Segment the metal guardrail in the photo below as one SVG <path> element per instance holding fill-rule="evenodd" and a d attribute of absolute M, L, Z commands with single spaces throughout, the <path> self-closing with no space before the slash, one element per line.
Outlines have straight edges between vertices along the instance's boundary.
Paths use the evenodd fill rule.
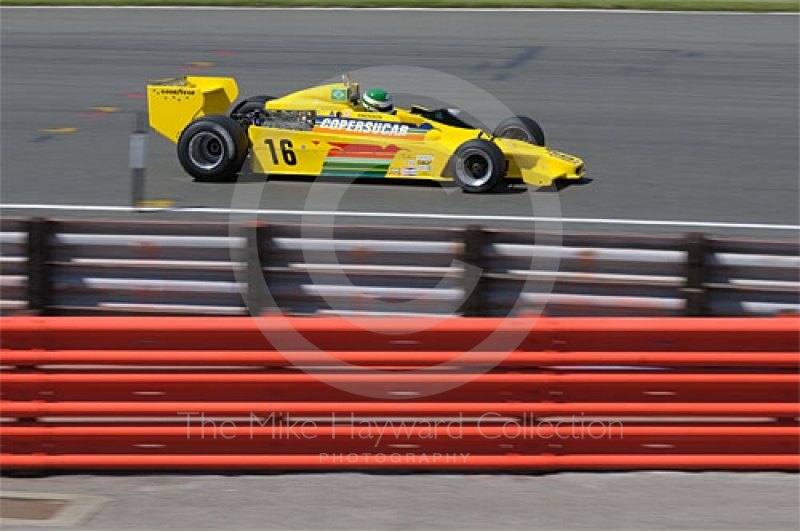
<path fill-rule="evenodd" d="M 270 297 L 275 301 L 265 300 L 264 306 L 276 305 L 284 311 L 297 314 L 330 313 L 449 314 L 458 312 L 463 298 L 463 269 L 459 261 L 463 250 L 462 231 L 455 229 L 431 229 L 383 227 L 338 227 L 332 232 L 329 227 L 305 227 L 289 225 L 270 225 L 259 240 L 262 267 Z"/>
<path fill-rule="evenodd" d="M 230 237 L 227 224 L 156 223 L 36 220 L 32 226 L 33 230 L 44 232 L 48 241 L 47 256 L 40 259 L 45 263 L 46 278 L 39 279 L 48 295 L 41 310 L 46 314 L 137 313 L 239 315 L 246 314 L 241 287 L 235 276 L 236 270 L 243 270 L 244 264 L 231 260 L 231 250 L 244 246 L 244 238 Z"/>
<path fill-rule="evenodd" d="M 799 308 L 800 282 L 800 243 L 796 242 L 789 243 L 750 241 L 737 241 L 725 239 L 709 240 L 708 267 L 708 276 L 705 283 L 710 314 L 733 315 L 745 314 L 752 315 L 788 312 L 797 313 Z"/>
<path fill-rule="evenodd" d="M 463 229 L 403 227 L 313 226 L 270 224 L 230 227 L 224 223 L 201 223 L 2 219 L 0 226 L 0 289 L 0 311 L 6 313 L 28 312 L 47 315 L 102 314 L 196 314 L 233 315 L 280 310 L 292 314 L 351 314 L 503 316 L 542 312 L 554 316 L 595 315 L 605 316 L 766 315 L 800 312 L 800 243 L 790 242 L 739 241 L 692 234 L 682 237 L 623 235 L 559 235 L 468 227 Z"/>
<path fill-rule="evenodd" d="M 525 232 L 492 231 L 487 233 L 488 261 L 488 293 L 493 316 L 507 313 L 519 296 L 523 313 L 545 305 L 549 315 L 649 315 L 670 316 L 683 315 L 687 310 L 683 291 L 686 286 L 685 272 L 687 256 L 682 238 L 656 238 L 633 236 L 565 235 L 560 246 L 538 244 L 537 235 Z M 544 260 L 546 266 L 539 268 L 535 265 Z"/>
<path fill-rule="evenodd" d="M 25 220 L 17 219 L 0 219 L 0 313 L 11 313 L 28 310 L 28 273 L 29 265 L 27 257 L 28 253 L 29 231 L 28 224 Z"/>

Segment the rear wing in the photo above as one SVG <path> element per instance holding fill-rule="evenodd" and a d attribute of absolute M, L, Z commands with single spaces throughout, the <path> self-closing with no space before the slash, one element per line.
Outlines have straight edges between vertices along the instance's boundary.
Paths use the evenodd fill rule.
<path fill-rule="evenodd" d="M 202 116 L 212 114 L 224 114 L 238 95 L 238 88 L 234 78 L 200 77 L 188 76 L 184 78 L 177 78 L 150 82 L 147 87 L 147 95 L 150 126 L 155 130 L 176 144 L 181 133 L 190 122 Z"/>

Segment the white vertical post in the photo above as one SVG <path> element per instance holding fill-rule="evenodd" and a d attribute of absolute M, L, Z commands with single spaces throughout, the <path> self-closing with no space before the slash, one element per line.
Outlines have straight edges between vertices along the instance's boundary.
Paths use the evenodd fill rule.
<path fill-rule="evenodd" d="M 144 184 L 147 155 L 146 151 L 147 145 L 147 132 L 146 113 L 139 111 L 136 115 L 135 129 L 131 136 L 130 149 L 131 189 L 131 201 L 132 207 L 138 208 L 144 200 Z"/>

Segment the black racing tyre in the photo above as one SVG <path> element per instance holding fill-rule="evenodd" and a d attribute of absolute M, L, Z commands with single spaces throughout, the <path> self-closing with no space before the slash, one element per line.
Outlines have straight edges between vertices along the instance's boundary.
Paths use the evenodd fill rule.
<path fill-rule="evenodd" d="M 505 169 L 505 158 L 499 147 L 491 141 L 483 139 L 474 139 L 466 142 L 459 146 L 450 160 L 448 171 L 464 191 L 470 193 L 486 192 L 494 188 L 504 179 Z"/>
<path fill-rule="evenodd" d="M 531 118 L 524 116 L 515 116 L 504 120 L 495 128 L 493 135 L 497 137 L 519 140 L 532 144 L 540 146 L 545 146 L 545 136 L 543 131 L 539 124 Z"/>
<path fill-rule="evenodd" d="M 235 117 L 244 115 L 255 110 L 263 109 L 266 102 L 276 98 L 268 95 L 258 95 L 247 98 L 236 104 L 230 111 L 228 115 L 235 118 Z"/>
<path fill-rule="evenodd" d="M 200 182 L 217 182 L 233 180 L 242 167 L 247 156 L 249 147 L 248 137 L 243 128 L 230 117 L 219 115 L 209 115 L 197 119 L 190 123 L 181 134 L 177 146 L 178 158 L 184 170 Z"/>

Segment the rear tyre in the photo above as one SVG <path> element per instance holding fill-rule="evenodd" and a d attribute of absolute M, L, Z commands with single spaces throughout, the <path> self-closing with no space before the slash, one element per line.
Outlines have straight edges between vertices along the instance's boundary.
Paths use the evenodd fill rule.
<path fill-rule="evenodd" d="M 276 98 L 266 95 L 256 95 L 258 96 L 253 96 L 241 101 L 231 109 L 228 115 L 232 118 L 237 119 L 237 120 L 256 110 L 263 110 L 266 102 Z"/>
<path fill-rule="evenodd" d="M 492 142 L 484 139 L 476 139 L 464 143 L 456 150 L 450 161 L 449 171 L 455 179 L 464 192 L 473 193 L 486 192 L 494 188 L 503 180 L 505 172 L 505 159 L 502 152 L 498 146 Z"/>
<path fill-rule="evenodd" d="M 502 121 L 495 129 L 493 135 L 497 137 L 523 141 L 532 144 L 540 146 L 545 146 L 545 136 L 543 131 L 539 124 L 531 118 L 524 116 L 514 116 Z"/>
<path fill-rule="evenodd" d="M 223 182 L 233 180 L 241 169 L 247 156 L 249 145 L 247 135 L 242 127 L 230 117 L 218 115 L 210 115 L 199 118 L 188 125 L 180 135 L 177 147 L 178 158 L 185 171 L 200 182 Z"/>

